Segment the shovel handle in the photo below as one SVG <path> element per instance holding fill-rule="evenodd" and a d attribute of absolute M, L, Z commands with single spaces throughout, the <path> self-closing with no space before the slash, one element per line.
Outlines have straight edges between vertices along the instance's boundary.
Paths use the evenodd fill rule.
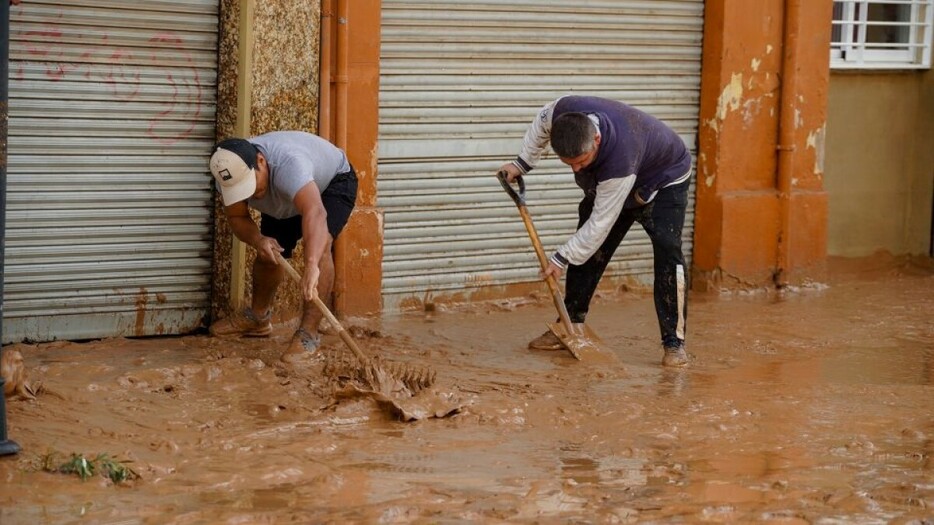
<path fill-rule="evenodd" d="M 569 315 L 557 282 L 553 276 L 549 275 L 547 281 L 550 290 L 552 294 L 553 302 L 558 312 L 561 322 L 568 334 L 572 335 L 577 333 L 577 331 L 570 319 Z"/>
<path fill-rule="evenodd" d="M 507 194 L 512 198 L 516 205 L 532 243 L 535 252 L 539 260 L 542 271 L 546 270 L 548 266 L 548 260 L 526 205 L 525 196 L 525 183 L 520 175 L 514 179 L 518 186 L 517 192 L 508 181 L 506 171 L 499 171 L 496 175 Z M 561 321 L 568 334 L 574 334 L 575 330 L 568 313 L 557 280 L 550 274 L 546 280 Z"/>
<path fill-rule="evenodd" d="M 366 364 L 370 364 L 370 358 L 358 347 L 356 343 L 340 323 L 330 310 L 319 297 L 315 297 L 312 301 L 319 310 L 332 325 L 338 329 L 339 335 L 342 340 L 351 350 L 360 361 Z M 281 254 L 277 253 L 277 261 L 279 265 L 283 266 L 286 271 L 295 282 L 300 284 L 302 280 L 301 276 L 294 268 Z"/>

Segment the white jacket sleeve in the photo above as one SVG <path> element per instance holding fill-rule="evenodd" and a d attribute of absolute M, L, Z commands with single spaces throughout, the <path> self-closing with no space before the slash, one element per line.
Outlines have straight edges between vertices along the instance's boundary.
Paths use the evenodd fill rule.
<path fill-rule="evenodd" d="M 522 174 L 526 174 L 536 166 L 542 155 L 549 146 L 550 135 L 554 108 L 560 98 L 544 106 L 530 125 L 523 139 L 523 144 L 517 159 L 512 163 L 520 169 Z"/>
<path fill-rule="evenodd" d="M 625 177 L 612 179 L 598 183 L 593 211 L 588 219 L 584 224 L 563 246 L 559 248 L 551 258 L 551 262 L 562 268 L 566 268 L 567 264 L 580 265 L 587 261 L 599 248 L 605 240 L 622 212 L 623 206 L 634 185 L 636 178 L 635 173 Z"/>

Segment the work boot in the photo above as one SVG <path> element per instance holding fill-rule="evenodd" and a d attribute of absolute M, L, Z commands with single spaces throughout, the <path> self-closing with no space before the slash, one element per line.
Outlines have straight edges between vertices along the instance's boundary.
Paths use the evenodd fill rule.
<path fill-rule="evenodd" d="M 267 337 L 272 333 L 271 315 L 268 311 L 261 319 L 251 308 L 247 307 L 240 311 L 231 313 L 231 315 L 212 324 L 209 329 L 210 335 L 219 336 L 226 336 Z"/>
<path fill-rule="evenodd" d="M 320 345 L 320 336 L 316 334 L 312 334 L 303 328 L 299 328 L 295 333 L 289 345 L 283 354 L 280 359 L 285 362 L 290 363 L 311 356 L 317 357 L 317 351 Z"/>
<path fill-rule="evenodd" d="M 679 368 L 688 366 L 689 358 L 683 346 L 677 346 L 675 347 L 665 347 L 662 365 L 666 367 L 675 367 Z"/>
<path fill-rule="evenodd" d="M 529 349 L 538 350 L 550 350 L 548 351 L 560 350 L 564 348 L 563 344 L 557 336 L 550 330 L 548 330 L 538 337 L 529 342 L 528 347 Z"/>

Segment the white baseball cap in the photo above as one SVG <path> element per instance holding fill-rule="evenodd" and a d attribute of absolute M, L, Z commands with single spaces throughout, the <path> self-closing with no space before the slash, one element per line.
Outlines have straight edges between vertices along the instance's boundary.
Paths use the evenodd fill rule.
<path fill-rule="evenodd" d="M 210 169 L 220 190 L 224 205 L 228 206 L 247 199 L 255 193 L 256 185 L 257 150 L 255 146 L 243 139 L 228 139 L 217 144 L 210 160 Z"/>

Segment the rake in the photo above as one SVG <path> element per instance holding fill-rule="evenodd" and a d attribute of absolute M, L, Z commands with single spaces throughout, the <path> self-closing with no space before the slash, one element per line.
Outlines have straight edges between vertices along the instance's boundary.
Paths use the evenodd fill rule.
<path fill-rule="evenodd" d="M 341 368 L 352 370 L 355 378 L 374 390 L 378 392 L 397 394 L 402 393 L 414 394 L 433 385 L 436 379 L 436 372 L 426 367 L 417 366 L 406 363 L 384 363 L 379 357 L 371 357 L 363 351 L 319 297 L 315 297 L 312 301 L 332 326 L 336 328 L 341 339 L 347 348 L 350 349 L 355 359 L 350 362 L 344 361 Z M 277 254 L 278 261 L 296 283 L 301 283 L 301 276 L 281 254 Z"/>

